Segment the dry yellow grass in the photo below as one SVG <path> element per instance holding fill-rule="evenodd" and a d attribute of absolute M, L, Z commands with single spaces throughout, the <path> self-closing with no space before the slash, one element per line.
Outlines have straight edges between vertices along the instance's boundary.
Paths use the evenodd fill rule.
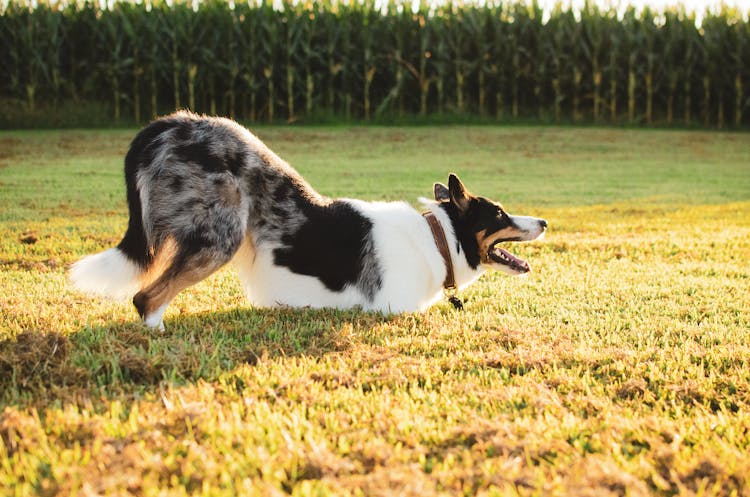
<path fill-rule="evenodd" d="M 167 313 L 165 334 L 142 328 L 130 306 L 89 299 L 67 288 L 63 268 L 79 256 L 116 243 L 126 224 L 120 158 L 131 133 L 11 133 L 13 151 L 0 154 L 0 390 L 0 494 L 13 495 L 545 495 L 750 495 L 750 189 L 750 146 L 743 135 L 699 133 L 498 128 L 376 129 L 261 130 L 268 142 L 300 166 L 325 193 L 390 199 L 426 193 L 444 171 L 457 170 L 477 192 L 502 199 L 512 211 L 546 217 L 552 226 L 545 241 L 513 247 L 535 270 L 525 279 L 488 275 L 463 295 L 466 311 L 456 312 L 445 302 L 424 314 L 387 317 L 356 312 L 251 309 L 245 304 L 235 274 L 225 270 L 180 295 Z M 372 173 L 379 154 L 388 166 Z M 63 161 L 57 153 L 72 135 Z M 437 143 L 437 153 L 425 148 L 427 140 Z M 403 156 L 409 164 L 388 162 Z"/>

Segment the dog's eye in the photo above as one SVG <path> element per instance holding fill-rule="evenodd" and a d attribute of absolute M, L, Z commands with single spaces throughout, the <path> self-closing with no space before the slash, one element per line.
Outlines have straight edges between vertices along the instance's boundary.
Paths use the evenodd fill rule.
<path fill-rule="evenodd" d="M 510 216 L 506 212 L 502 211 L 500 211 L 498 215 L 498 219 L 501 225 L 506 227 L 508 226 L 512 226 L 513 222 Z"/>

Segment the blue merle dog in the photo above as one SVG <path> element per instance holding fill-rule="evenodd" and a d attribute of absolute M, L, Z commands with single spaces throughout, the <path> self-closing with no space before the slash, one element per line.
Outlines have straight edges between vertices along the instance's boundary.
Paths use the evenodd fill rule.
<path fill-rule="evenodd" d="M 152 122 L 136 135 L 125 158 L 125 175 L 130 216 L 127 231 L 118 246 L 84 258 L 73 265 L 69 277 L 80 290 L 121 299 L 131 298 L 141 317 L 149 326 L 163 328 L 163 315 L 169 303 L 183 289 L 198 282 L 231 261 L 239 270 L 241 281 L 251 303 L 257 306 L 359 308 L 387 313 L 423 311 L 440 299 L 450 271 L 459 290 L 474 281 L 488 268 L 519 275 L 530 270 L 528 264 L 497 245 L 502 242 L 535 240 L 545 232 L 547 223 L 542 219 L 509 215 L 498 203 L 470 194 L 456 175 L 450 175 L 448 185 L 434 184 L 434 201 L 423 201 L 445 242 L 442 248 L 425 216 L 404 202 L 367 202 L 349 199 L 329 199 L 319 194 L 292 168 L 249 131 L 233 121 L 181 111 Z"/>

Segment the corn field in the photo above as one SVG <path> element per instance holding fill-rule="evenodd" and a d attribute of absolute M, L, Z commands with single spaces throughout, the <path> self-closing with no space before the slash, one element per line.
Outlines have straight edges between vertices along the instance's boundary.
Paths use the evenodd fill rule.
<path fill-rule="evenodd" d="M 210 0 L 197 3 L 115 3 L 103 7 L 89 2 L 34 6 L 11 0 L 0 16 L 0 105 L 21 105 L 28 111 L 56 108 L 63 103 L 105 102 L 114 122 L 140 123 L 177 107 L 253 121 L 306 121 L 326 116 L 349 120 L 387 119 L 412 116 L 469 116 L 488 121 L 537 120 L 545 122 L 628 123 L 643 125 L 695 125 L 718 128 L 746 126 L 750 121 L 750 25 L 747 14 L 728 8 L 706 15 L 698 28 L 694 14 L 680 9 L 656 12 L 629 8 L 620 14 L 590 5 L 579 12 L 559 6 L 548 13 L 535 4 L 512 3 L 479 5 L 392 3 L 311 1 L 276 3 L 232 3 Z"/>

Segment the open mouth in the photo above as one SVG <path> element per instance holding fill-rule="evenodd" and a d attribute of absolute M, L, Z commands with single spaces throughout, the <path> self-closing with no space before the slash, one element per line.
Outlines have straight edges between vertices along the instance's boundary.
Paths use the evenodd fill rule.
<path fill-rule="evenodd" d="M 490 260 L 496 263 L 504 266 L 512 273 L 520 274 L 529 272 L 531 269 L 528 262 L 515 256 L 504 249 L 498 246 L 499 241 L 490 247 L 488 254 Z"/>

